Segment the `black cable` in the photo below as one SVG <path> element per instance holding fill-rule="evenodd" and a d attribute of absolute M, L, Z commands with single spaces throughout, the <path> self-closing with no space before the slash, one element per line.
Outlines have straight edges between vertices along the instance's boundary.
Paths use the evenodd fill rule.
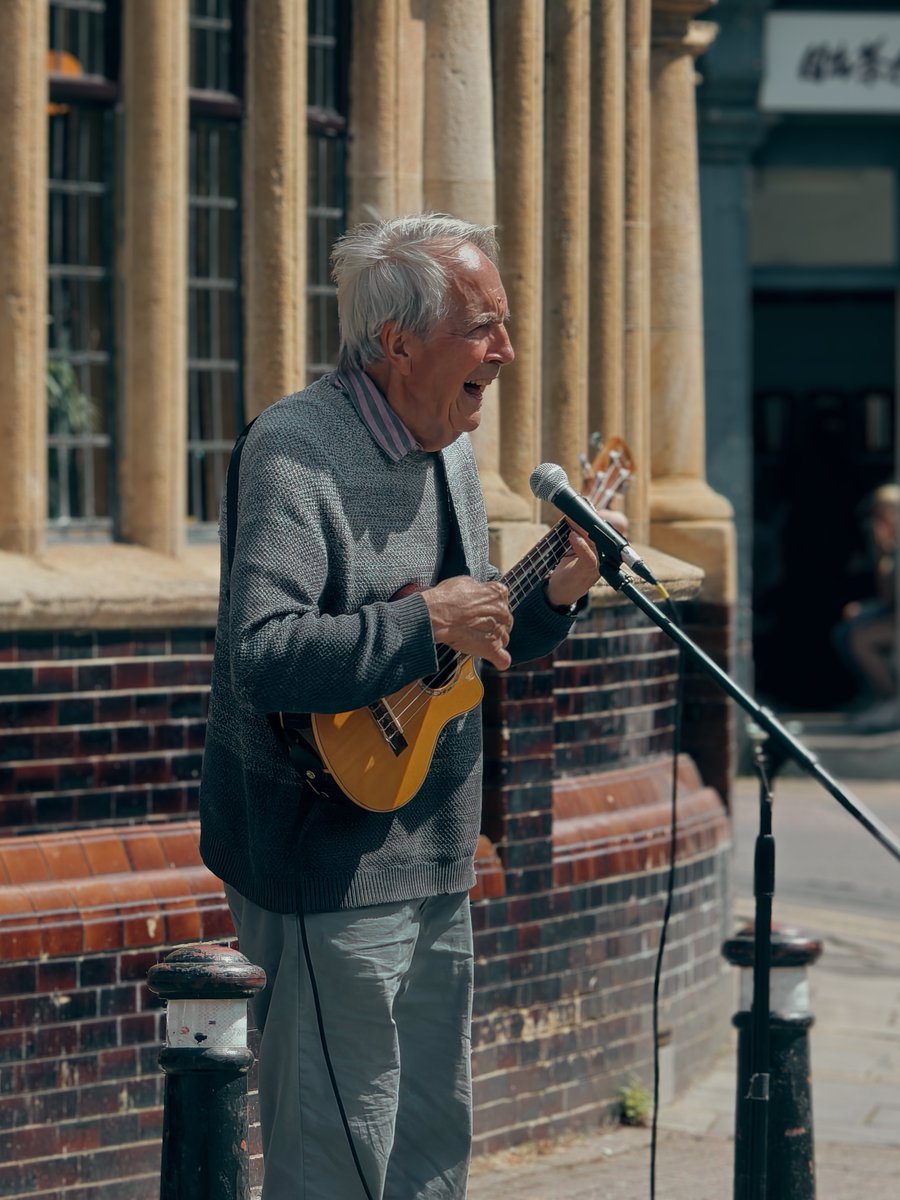
<path fill-rule="evenodd" d="M 653 1100 L 651 1124 L 650 1165 L 650 1200 L 655 1200 L 660 1071 L 659 1058 L 659 997 L 663 960 L 668 928 L 673 906 L 677 850 L 677 803 L 678 759 L 680 750 L 684 683 L 684 653 L 679 649 L 676 681 L 672 760 L 669 859 L 665 905 L 655 966 L 652 999 L 653 1077 Z M 675 605 L 666 593 L 665 604 L 673 624 L 680 624 Z"/>
<path fill-rule="evenodd" d="M 306 964 L 310 982 L 320 1042 L 333 1093 L 337 1104 L 347 1141 L 357 1173 L 367 1200 L 374 1200 L 364 1174 L 340 1092 L 327 1043 L 323 1016 L 315 973 L 309 948 L 305 916 L 301 891 L 298 909 L 298 922 L 303 953 Z M 305 824 L 309 822 L 315 803 L 306 818 Z"/>

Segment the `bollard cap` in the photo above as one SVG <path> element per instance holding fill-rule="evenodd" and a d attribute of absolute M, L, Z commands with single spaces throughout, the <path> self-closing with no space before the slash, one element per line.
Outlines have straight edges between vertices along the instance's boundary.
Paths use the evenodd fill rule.
<path fill-rule="evenodd" d="M 213 943 L 200 943 L 177 948 L 162 961 L 149 969 L 148 984 L 151 991 L 165 999 L 240 999 L 252 997 L 265 986 L 266 976 L 263 969 L 250 963 L 247 958 L 229 946 Z"/>
<path fill-rule="evenodd" d="M 780 924 L 773 922 L 771 932 L 771 964 L 772 968 L 803 967 L 813 964 L 821 956 L 823 945 L 820 939 L 794 926 Z M 750 923 L 740 929 L 737 934 L 723 943 L 722 953 L 728 962 L 739 967 L 753 967 L 755 953 L 755 926 Z"/>

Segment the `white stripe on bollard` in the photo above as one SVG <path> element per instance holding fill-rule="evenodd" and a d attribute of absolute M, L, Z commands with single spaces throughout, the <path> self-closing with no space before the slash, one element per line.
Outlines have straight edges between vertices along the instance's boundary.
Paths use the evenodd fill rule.
<path fill-rule="evenodd" d="M 215 999 L 170 999 L 167 1003 L 166 1032 L 166 1045 L 172 1048 L 200 1048 L 225 1051 L 243 1048 L 247 1046 L 247 1000 Z"/>

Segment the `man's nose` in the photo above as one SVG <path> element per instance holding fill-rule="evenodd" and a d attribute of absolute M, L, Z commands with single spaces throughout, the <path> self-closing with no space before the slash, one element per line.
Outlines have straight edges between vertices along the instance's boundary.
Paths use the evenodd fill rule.
<path fill-rule="evenodd" d="M 507 329 L 505 325 L 498 325 L 488 355 L 489 360 L 503 364 L 511 363 L 515 357 L 515 353 Z"/>

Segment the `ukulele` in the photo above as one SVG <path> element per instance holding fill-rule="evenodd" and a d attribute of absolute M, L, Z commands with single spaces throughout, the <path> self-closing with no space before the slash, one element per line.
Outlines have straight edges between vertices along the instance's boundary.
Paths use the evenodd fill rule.
<path fill-rule="evenodd" d="M 437 647 L 438 671 L 429 677 L 412 682 L 373 704 L 344 713 L 310 715 L 312 733 L 324 766 L 344 794 L 357 805 L 374 812 L 391 812 L 407 804 L 421 788 L 430 766 L 439 735 L 447 722 L 477 706 L 484 692 L 473 658 L 440 643 Z M 508 601 L 511 612 L 558 564 L 568 550 L 570 525 L 562 519 L 517 563 L 499 579 L 508 587 Z M 584 460 L 588 498 L 599 509 L 605 508 L 634 472 L 630 451 L 620 438 L 610 438 L 601 446 L 591 464 Z"/>

